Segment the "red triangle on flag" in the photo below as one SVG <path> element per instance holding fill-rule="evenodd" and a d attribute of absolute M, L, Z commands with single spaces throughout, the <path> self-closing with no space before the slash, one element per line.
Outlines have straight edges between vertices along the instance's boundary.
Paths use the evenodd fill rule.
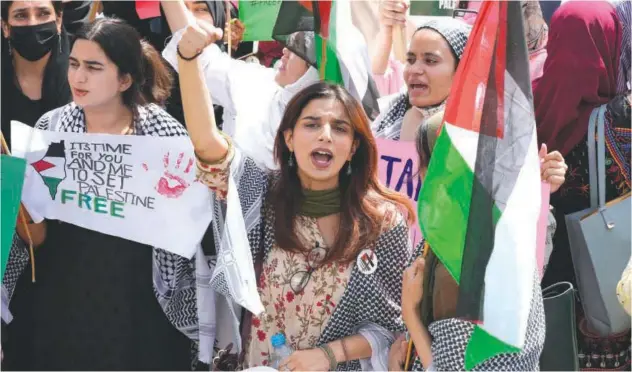
<path fill-rule="evenodd" d="M 51 168 L 55 167 L 55 165 L 42 159 L 32 164 L 31 164 L 35 169 L 38 173 L 40 173 Z"/>

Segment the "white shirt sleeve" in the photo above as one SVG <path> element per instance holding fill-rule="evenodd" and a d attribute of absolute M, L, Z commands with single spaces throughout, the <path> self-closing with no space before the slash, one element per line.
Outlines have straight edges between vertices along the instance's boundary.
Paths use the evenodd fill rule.
<path fill-rule="evenodd" d="M 201 64 L 205 81 L 214 103 L 223 106 L 225 111 L 238 115 L 240 105 L 237 101 L 240 96 L 249 96 L 253 98 L 253 91 L 259 90 L 262 85 L 274 87 L 274 72 L 260 65 L 232 59 L 214 43 L 205 48 L 203 52 L 198 58 Z M 164 57 L 177 72 L 178 70 L 177 46 L 184 32 L 184 28 L 174 33 L 162 53 Z M 249 91 L 242 91 L 244 87 L 248 87 Z"/>
<path fill-rule="evenodd" d="M 359 360 L 363 371 L 388 371 L 388 359 L 390 347 L 395 340 L 395 335 L 379 325 L 374 323 L 367 323 L 360 326 L 356 329 L 357 334 L 361 335 L 371 344 L 372 354 L 370 358 Z"/>

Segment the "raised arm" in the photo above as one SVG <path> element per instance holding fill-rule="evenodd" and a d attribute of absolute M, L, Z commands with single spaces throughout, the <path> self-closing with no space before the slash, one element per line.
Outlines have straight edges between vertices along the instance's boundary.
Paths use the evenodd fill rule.
<path fill-rule="evenodd" d="M 193 15 L 188 11 L 184 3 L 180 0 L 176 1 L 170 0 L 161 0 L 161 5 L 167 19 L 168 24 L 171 31 L 175 32 L 186 27 L 188 25 L 195 22 Z"/>
<path fill-rule="evenodd" d="M 407 1 L 403 0 L 385 0 L 380 3 L 379 16 L 379 31 L 377 37 L 377 45 L 372 56 L 372 73 L 380 75 L 386 72 L 393 44 L 393 31 L 395 27 L 406 27 L 406 11 L 408 7 Z"/>
<path fill-rule="evenodd" d="M 225 158 L 229 147 L 228 141 L 223 137 L 216 125 L 211 97 L 205 82 L 197 57 L 205 47 L 222 38 L 222 31 L 210 25 L 191 23 L 186 28 L 178 45 L 178 55 L 179 77 L 182 100 L 185 120 L 196 154 L 201 161 L 207 163 L 215 163 Z"/>

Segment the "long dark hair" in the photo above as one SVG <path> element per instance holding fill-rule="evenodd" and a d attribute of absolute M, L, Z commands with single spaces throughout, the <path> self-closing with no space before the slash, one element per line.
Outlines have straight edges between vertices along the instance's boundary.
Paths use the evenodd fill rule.
<path fill-rule="evenodd" d="M 358 146 L 351 162 L 353 169 L 352 175 L 348 175 L 343 170 L 339 174 L 339 186 L 341 194 L 341 216 L 340 227 L 336 239 L 323 264 L 335 261 L 349 262 L 354 259 L 358 251 L 374 243 L 379 236 L 384 215 L 379 208 L 384 203 L 392 203 L 407 215 L 410 224 L 414 218 L 414 213 L 407 199 L 401 194 L 389 190 L 379 182 L 377 173 L 378 155 L 375 140 L 370 128 L 370 122 L 361 105 L 342 87 L 324 82 L 318 82 L 306 88 L 293 97 L 287 106 L 276 137 L 274 152 L 276 160 L 280 167 L 278 173 L 279 177 L 272 186 L 268 198 L 268 202 L 275 212 L 275 239 L 281 249 L 293 252 L 302 252 L 306 251 L 294 228 L 294 223 L 303 199 L 302 187 L 297 172 L 297 167 L 289 167 L 288 162 L 290 152 L 284 140 L 284 132 L 294 128 L 304 108 L 313 100 L 331 98 L 338 100 L 345 108 L 351 123 Z"/>
<path fill-rule="evenodd" d="M 76 41 L 81 39 L 96 42 L 112 62 L 118 67 L 120 75 L 131 74 L 132 85 L 122 95 L 124 104 L 133 109 L 138 105 L 153 103 L 163 105 L 169 97 L 173 81 L 171 74 L 162 60 L 161 56 L 150 43 L 142 39 L 139 33 L 131 26 L 118 18 L 102 18 L 85 25 L 76 33 Z"/>

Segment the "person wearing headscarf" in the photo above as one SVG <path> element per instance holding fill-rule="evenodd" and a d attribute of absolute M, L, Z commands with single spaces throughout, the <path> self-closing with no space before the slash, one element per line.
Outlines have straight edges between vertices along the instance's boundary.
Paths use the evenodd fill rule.
<path fill-rule="evenodd" d="M 257 64 L 231 59 L 214 44 L 205 48 L 199 59 L 203 67 L 204 78 L 214 102 L 222 106 L 224 110 L 222 130 L 226 133 L 261 166 L 270 169 L 277 169 L 272 151 L 277 130 L 286 105 L 294 95 L 307 86 L 319 80 L 318 71 L 299 55 L 314 55 L 314 32 L 299 32 L 292 35 L 288 43 L 302 49 L 302 53 L 296 53 L 286 48 L 278 71 Z M 163 52 L 163 56 L 177 71 L 177 45 L 188 22 L 189 14 L 180 1 L 163 0 L 162 5 L 168 18 L 170 26 L 175 32 Z"/>
<path fill-rule="evenodd" d="M 564 216 L 590 207 L 590 189 L 588 159 L 588 125 L 591 114 L 602 105 L 606 106 L 604 126 L 606 147 L 606 202 L 630 192 L 630 151 L 631 141 L 630 92 L 627 80 L 623 75 L 630 70 L 629 53 L 627 61 L 622 51 L 629 47 L 629 0 L 612 4 L 605 1 L 571 1 L 563 3 L 552 17 L 549 31 L 548 54 L 542 77 L 534 81 L 534 101 L 538 140 L 552 150 L 557 150 L 564 156 L 569 167 L 567 181 L 563 187 L 551 197 L 551 203 L 554 207 L 558 227 L 553 240 L 554 248 L 543 281 L 543 287 L 564 281 L 576 284 L 575 274 Z M 623 343 L 600 342 L 592 338 L 590 342 L 598 347 L 584 345 L 580 336 L 580 350 L 602 356 L 605 361 L 608 354 L 629 356 L 629 339 Z M 592 363 L 591 358 L 580 363 L 581 369 Z M 622 9 L 628 6 L 627 23 Z M 614 368 L 614 363 L 607 359 L 608 368 Z"/>
<path fill-rule="evenodd" d="M 533 81 L 542 75 L 543 69 L 547 56 L 546 48 L 548 37 L 548 26 L 544 19 L 539 1 L 522 1 L 522 5 L 525 36 L 529 55 L 529 62 L 531 81 Z"/>
<path fill-rule="evenodd" d="M 412 37 L 407 55 L 407 60 L 404 72 L 404 78 L 407 88 L 407 92 L 390 97 L 385 109 L 380 108 L 381 113 L 373 123 L 372 129 L 376 137 L 397 140 L 413 140 L 416 127 L 436 112 L 443 111 L 451 88 L 453 78 L 465 48 L 471 27 L 460 20 L 449 18 L 443 18 L 429 21 L 417 29 Z"/>
<path fill-rule="evenodd" d="M 558 194 L 553 195 L 552 204 L 557 208 L 559 227 L 551 264 L 559 268 L 548 270 L 552 277 L 545 277 L 545 282 L 550 283 L 574 279 L 563 216 L 589 207 L 589 192 L 587 143 L 588 121 L 592 111 L 602 105 L 607 105 L 605 128 L 607 148 L 606 155 L 606 199 L 609 201 L 630 191 L 630 113 L 629 92 L 619 86 L 618 81 L 622 56 L 624 27 L 614 6 L 607 2 L 572 2 L 563 3 L 551 20 L 548 54 L 542 77 L 534 82 L 534 102 L 539 142 L 546 143 L 550 149 L 560 151 L 565 157 L 570 169 L 568 181 Z"/>
<path fill-rule="evenodd" d="M 541 1 L 528 1 L 522 0 L 521 3 L 523 13 L 524 29 L 529 54 L 530 72 L 532 81 L 541 76 L 544 62 L 547 55 L 546 50 L 546 46 L 548 38 L 548 27 L 542 10 Z M 471 11 L 478 12 L 483 2 L 484 1 L 467 1 L 467 9 Z M 477 14 L 473 13 L 468 13 L 464 15 L 464 20 L 471 25 L 475 23 Z M 546 1 L 543 3 L 556 3 L 553 1 Z"/>

